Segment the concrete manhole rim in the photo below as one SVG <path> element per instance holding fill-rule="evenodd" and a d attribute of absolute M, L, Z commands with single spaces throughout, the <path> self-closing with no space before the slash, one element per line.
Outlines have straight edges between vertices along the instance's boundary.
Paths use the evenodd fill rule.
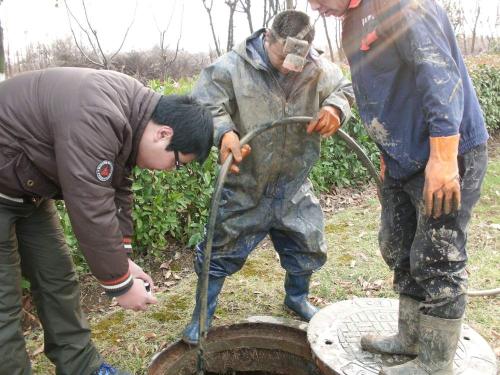
<path fill-rule="evenodd" d="M 359 340 L 357 327 L 361 325 L 362 329 L 369 329 L 373 321 L 367 322 L 359 318 L 371 312 L 378 314 L 374 323 L 386 333 L 395 332 L 397 328 L 397 318 L 398 300 L 385 298 L 356 298 L 338 302 L 321 309 L 313 318 L 309 324 L 308 331 L 308 340 L 317 364 L 325 375 L 376 374 L 382 363 L 389 365 L 402 362 L 409 359 L 403 356 L 382 356 L 363 352 L 359 346 Z M 496 375 L 496 358 L 494 352 L 486 341 L 468 325 L 464 324 L 461 339 L 455 360 L 457 368 L 457 374 L 467 374 Z M 472 367 L 480 369 L 471 371 Z M 374 331 L 381 331 L 374 328 Z"/>
<path fill-rule="evenodd" d="M 290 319 L 265 316 L 255 316 L 235 324 L 214 327 L 209 332 L 205 347 L 210 366 L 214 365 L 215 358 L 227 358 L 229 353 L 237 357 L 246 351 L 254 351 L 264 358 L 273 358 L 275 352 L 278 356 L 275 363 L 282 363 L 285 368 L 295 363 L 301 368 L 300 373 L 321 375 L 314 362 L 307 339 L 307 323 Z M 194 365 L 197 352 L 197 348 L 186 344 L 180 341 L 171 344 L 153 357 L 148 371 L 149 375 L 172 374 L 193 374 L 192 369 Z M 270 373 L 283 374 L 275 368 L 276 364 L 268 363 L 269 369 L 261 369 Z M 208 371 L 219 373 L 208 367 Z M 242 368 L 235 370 L 248 371 Z M 291 362 L 287 362 L 289 357 Z M 247 366 L 242 362 L 242 366 Z M 310 372 L 311 367 L 314 371 Z"/>

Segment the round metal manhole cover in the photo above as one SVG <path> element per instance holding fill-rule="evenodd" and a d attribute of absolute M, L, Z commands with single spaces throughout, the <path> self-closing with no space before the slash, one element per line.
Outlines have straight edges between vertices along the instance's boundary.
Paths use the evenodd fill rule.
<path fill-rule="evenodd" d="M 317 363 L 324 375 L 369 375 L 378 374 L 382 366 L 392 366 L 408 361 L 410 357 L 375 354 L 363 351 L 360 346 L 360 337 L 365 334 L 373 333 L 387 335 L 397 333 L 398 301 L 394 299 L 372 298 L 361 298 L 335 303 L 319 311 L 310 321 L 308 329 L 308 340 Z M 496 359 L 493 351 L 486 341 L 470 327 L 464 324 L 454 363 L 456 375 L 497 375 Z"/>

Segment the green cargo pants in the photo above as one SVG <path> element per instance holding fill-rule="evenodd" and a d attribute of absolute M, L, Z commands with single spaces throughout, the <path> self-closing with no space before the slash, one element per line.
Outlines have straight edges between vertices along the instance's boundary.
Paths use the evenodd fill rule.
<path fill-rule="evenodd" d="M 64 236 L 53 200 L 44 200 L 38 204 L 14 202 L 0 197 L 0 374 L 17 375 L 31 374 L 31 368 L 25 346 L 21 324 L 22 313 L 21 296 L 21 274 L 30 281 L 34 301 L 44 332 L 45 355 L 55 364 L 57 375 L 88 375 L 98 368 L 102 360 L 90 338 L 90 329 L 81 309 L 80 300 L 80 291 L 73 263 Z"/>

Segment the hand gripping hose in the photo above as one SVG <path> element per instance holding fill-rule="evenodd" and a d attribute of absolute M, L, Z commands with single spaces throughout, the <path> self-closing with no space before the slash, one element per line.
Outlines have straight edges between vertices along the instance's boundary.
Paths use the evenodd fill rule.
<path fill-rule="evenodd" d="M 197 375 L 203 375 L 205 367 L 204 355 L 205 351 L 205 343 L 206 335 L 208 330 L 206 326 L 207 308 L 207 296 L 210 261 L 211 257 L 216 217 L 220 201 L 221 192 L 230 166 L 233 160 L 232 154 L 230 154 L 221 167 L 219 172 L 211 202 L 210 212 L 208 220 L 205 251 L 203 257 L 203 263 L 201 275 L 200 302 L 200 327 L 197 360 Z M 312 117 L 289 117 L 264 124 L 245 135 L 240 141 L 241 146 L 248 143 L 256 136 L 270 129 L 286 125 L 305 125 L 311 121 Z M 348 135 L 340 129 L 335 133 L 347 143 L 348 147 L 356 154 L 377 184 L 380 190 L 380 181 L 379 174 L 362 148 Z"/>

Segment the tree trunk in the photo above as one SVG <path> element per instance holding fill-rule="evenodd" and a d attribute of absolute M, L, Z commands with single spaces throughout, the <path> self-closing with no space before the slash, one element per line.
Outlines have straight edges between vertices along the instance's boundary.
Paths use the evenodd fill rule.
<path fill-rule="evenodd" d="M 294 7 L 293 0 L 286 0 L 286 8 L 289 9 L 294 9 Z"/>
<path fill-rule="evenodd" d="M 3 29 L 1 25 L 1 20 L 0 23 L 0 81 L 3 81 L 5 78 L 5 53 L 3 43 Z"/>
<path fill-rule="evenodd" d="M 479 18 L 481 9 L 478 1 L 476 4 L 476 15 L 472 32 L 471 49 L 471 54 L 474 54 L 476 40 L 477 28 Z"/>
<path fill-rule="evenodd" d="M 328 30 L 327 26 L 326 17 L 324 16 L 322 16 L 324 28 L 328 44 L 330 54 L 330 58 L 333 62 L 334 60 L 334 55 L 331 41 Z"/>

